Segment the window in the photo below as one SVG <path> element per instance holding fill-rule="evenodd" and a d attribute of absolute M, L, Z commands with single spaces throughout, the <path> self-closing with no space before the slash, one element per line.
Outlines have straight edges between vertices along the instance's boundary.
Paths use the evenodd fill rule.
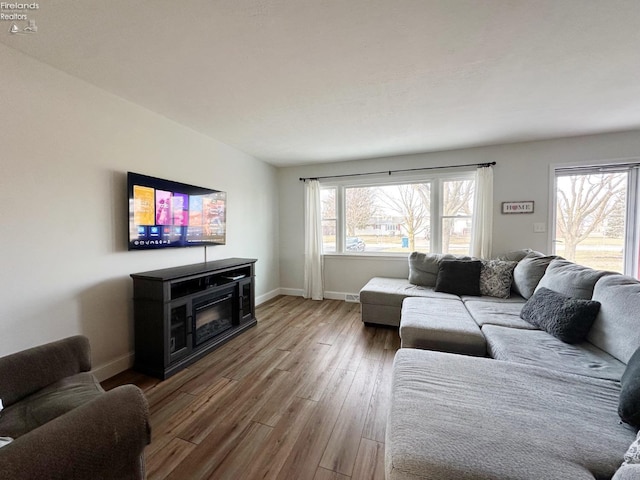
<path fill-rule="evenodd" d="M 321 189 L 321 203 L 322 215 L 323 253 L 336 253 L 337 218 L 336 207 L 336 188 L 332 187 Z"/>
<path fill-rule="evenodd" d="M 443 214 L 441 218 L 442 222 L 442 251 L 447 253 L 462 254 L 470 254 L 474 191 L 474 180 L 450 180 L 443 182 Z"/>
<path fill-rule="evenodd" d="M 555 177 L 555 221 L 553 237 L 554 252 L 569 260 L 598 269 L 614 271 L 631 275 L 637 275 L 638 242 L 636 233 L 638 225 L 636 215 L 638 166 L 618 166 L 557 169 Z"/>
<path fill-rule="evenodd" d="M 322 185 L 323 253 L 376 254 L 405 253 L 414 251 L 470 254 L 474 188 L 473 171 L 454 175 L 422 176 L 411 181 L 350 184 Z"/>

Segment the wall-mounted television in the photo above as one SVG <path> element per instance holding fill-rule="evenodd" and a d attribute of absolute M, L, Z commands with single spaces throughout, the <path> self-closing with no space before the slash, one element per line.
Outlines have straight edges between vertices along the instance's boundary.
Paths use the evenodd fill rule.
<path fill-rule="evenodd" d="M 227 205 L 225 192 L 172 181 L 135 173 L 128 172 L 129 237 L 128 249 L 132 250 L 217 245 L 226 245 L 226 221 Z"/>

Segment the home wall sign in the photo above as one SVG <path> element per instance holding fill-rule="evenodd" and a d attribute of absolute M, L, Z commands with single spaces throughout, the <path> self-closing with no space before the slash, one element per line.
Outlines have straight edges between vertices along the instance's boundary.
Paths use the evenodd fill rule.
<path fill-rule="evenodd" d="M 534 201 L 514 201 L 512 202 L 502 202 L 502 214 L 517 214 L 534 213 Z"/>

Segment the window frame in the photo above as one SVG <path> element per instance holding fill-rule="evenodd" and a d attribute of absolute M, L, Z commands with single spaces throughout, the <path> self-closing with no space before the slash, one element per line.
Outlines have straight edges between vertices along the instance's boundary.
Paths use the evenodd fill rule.
<path fill-rule="evenodd" d="M 556 254 L 557 199 L 558 177 L 585 174 L 594 174 L 624 172 L 628 173 L 626 191 L 627 198 L 623 252 L 623 274 L 637 278 L 640 273 L 640 267 L 638 263 L 640 259 L 640 205 L 637 204 L 640 200 L 640 164 L 635 159 L 628 161 L 572 165 L 551 165 L 551 201 L 549 207 L 549 250 L 552 254 Z"/>
<path fill-rule="evenodd" d="M 404 257 L 410 252 L 355 252 L 346 250 L 346 198 L 345 189 L 350 188 L 377 187 L 411 184 L 430 183 L 430 226 L 429 253 L 440 253 L 442 246 L 442 224 L 443 218 L 457 218 L 453 216 L 443 216 L 443 192 L 442 185 L 445 181 L 468 180 L 475 182 L 475 169 L 414 174 L 395 174 L 391 176 L 376 175 L 365 178 L 335 178 L 320 180 L 321 189 L 336 188 L 336 252 L 321 253 L 324 257 L 337 256 L 378 257 Z"/>

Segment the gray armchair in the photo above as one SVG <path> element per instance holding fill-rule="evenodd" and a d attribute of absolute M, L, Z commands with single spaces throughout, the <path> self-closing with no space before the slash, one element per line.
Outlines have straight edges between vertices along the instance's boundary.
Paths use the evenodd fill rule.
<path fill-rule="evenodd" d="M 126 385 L 104 392 L 96 378 L 90 372 L 91 366 L 89 340 L 82 336 L 74 336 L 0 358 L 0 396 L 5 408 L 0 414 L 0 436 L 11 436 L 15 440 L 0 449 L 0 479 L 119 479 L 145 479 L 143 449 L 150 443 L 150 433 L 148 404 L 141 390 L 133 385 Z"/>

